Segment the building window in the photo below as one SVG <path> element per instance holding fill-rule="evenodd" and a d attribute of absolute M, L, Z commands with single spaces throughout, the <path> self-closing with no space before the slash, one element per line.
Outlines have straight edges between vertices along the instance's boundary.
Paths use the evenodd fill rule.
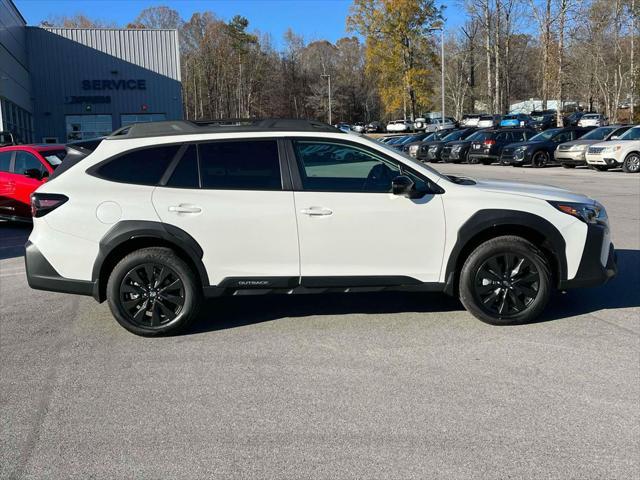
<path fill-rule="evenodd" d="M 66 129 L 68 141 L 85 140 L 108 135 L 113 131 L 112 120 L 112 115 L 66 115 Z"/>
<path fill-rule="evenodd" d="M 1 124 L 3 129 L 12 133 L 18 143 L 33 143 L 33 126 L 31 114 L 9 100 L 0 98 L 0 115 L 2 115 L 2 120 Z"/>
<path fill-rule="evenodd" d="M 166 115 L 163 113 L 151 113 L 147 114 L 121 114 L 121 126 L 124 127 L 134 123 L 153 122 L 158 121 L 162 121 L 166 120 Z"/>

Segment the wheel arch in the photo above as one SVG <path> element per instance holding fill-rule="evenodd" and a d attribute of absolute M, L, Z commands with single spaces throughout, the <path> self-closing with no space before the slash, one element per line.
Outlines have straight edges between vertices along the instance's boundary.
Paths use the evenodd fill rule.
<path fill-rule="evenodd" d="M 93 266 L 92 277 L 94 284 L 93 297 L 100 302 L 106 300 L 106 287 L 109 275 L 117 263 L 128 254 L 139 249 L 149 247 L 166 247 L 171 249 L 191 267 L 201 281 L 203 287 L 210 285 L 208 276 L 202 260 L 203 251 L 198 242 L 186 232 L 174 226 L 159 222 L 145 221 L 121 221 L 114 225 L 104 236 L 100 242 L 99 252 Z"/>
<path fill-rule="evenodd" d="M 550 222 L 539 216 L 531 213 L 497 209 L 489 209 L 476 212 L 459 230 L 456 242 L 447 261 L 445 273 L 445 292 L 451 295 L 457 294 L 460 272 L 465 261 L 471 253 L 482 243 L 493 238 L 506 235 L 514 235 L 524 238 L 532 243 L 542 252 L 549 262 L 555 286 L 566 279 L 567 264 L 566 257 L 566 244 L 561 234 Z"/>

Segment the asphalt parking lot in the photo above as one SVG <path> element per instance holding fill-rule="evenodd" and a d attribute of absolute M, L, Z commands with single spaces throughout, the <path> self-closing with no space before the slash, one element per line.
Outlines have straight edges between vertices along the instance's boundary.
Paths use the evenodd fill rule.
<path fill-rule="evenodd" d="M 320 478 L 433 479 L 438 478 L 633 479 L 640 475 L 640 175 L 550 168 L 540 170 L 476 165 L 439 165 L 442 172 L 552 184 L 588 194 L 604 203 L 611 219 L 613 240 L 618 250 L 619 276 L 603 287 L 556 295 L 541 322 L 517 327 L 496 327 L 483 324 L 466 313 L 457 301 L 444 296 L 406 293 L 225 298 L 210 302 L 193 329 L 183 336 L 149 339 L 133 336 L 116 324 L 106 307 L 89 298 L 29 290 L 21 256 L 29 228 L 0 223 L 0 436 L 0 478 Z"/>

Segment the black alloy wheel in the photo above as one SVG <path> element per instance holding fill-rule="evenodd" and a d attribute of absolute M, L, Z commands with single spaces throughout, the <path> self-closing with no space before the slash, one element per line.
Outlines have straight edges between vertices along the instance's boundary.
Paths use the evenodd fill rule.
<path fill-rule="evenodd" d="M 157 263 L 145 263 L 136 266 L 127 272 L 120 283 L 119 294 L 119 299 L 129 321 L 135 325 L 148 328 L 154 328 L 166 326 L 175 320 L 181 312 L 185 302 L 185 288 L 183 282 L 175 271 L 167 266 Z"/>
<path fill-rule="evenodd" d="M 475 278 L 475 289 L 474 293 L 480 307 L 492 316 L 499 316 L 506 319 L 522 313 L 534 302 L 538 294 L 540 285 L 540 273 L 533 263 L 524 256 L 517 254 L 504 253 L 490 257 L 484 261 L 477 271 Z"/>
<path fill-rule="evenodd" d="M 541 168 L 546 166 L 547 165 L 549 160 L 549 156 L 547 152 L 543 151 L 539 151 L 534 154 L 532 158 L 532 166 L 537 168 Z"/>

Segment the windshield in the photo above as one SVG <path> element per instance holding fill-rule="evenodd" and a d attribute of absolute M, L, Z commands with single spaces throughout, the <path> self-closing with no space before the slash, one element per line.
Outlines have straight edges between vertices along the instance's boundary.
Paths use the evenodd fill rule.
<path fill-rule="evenodd" d="M 602 127 L 593 130 L 582 136 L 581 139 L 594 140 L 602 140 L 606 138 L 610 133 L 617 129 L 617 127 Z"/>
<path fill-rule="evenodd" d="M 66 150 L 62 149 L 55 150 L 41 151 L 39 152 L 42 157 L 48 162 L 51 167 L 55 168 L 62 163 L 62 161 L 66 155 Z"/>
<path fill-rule="evenodd" d="M 458 140 L 464 138 L 467 131 L 465 130 L 458 130 L 460 131 L 455 131 L 445 136 L 442 140 L 443 142 Z"/>
<path fill-rule="evenodd" d="M 620 136 L 618 140 L 640 140 L 640 127 L 634 127 L 626 132 L 621 136 Z"/>
<path fill-rule="evenodd" d="M 549 129 L 534 136 L 529 140 L 535 142 L 550 140 L 554 135 L 560 131 L 560 129 Z"/>
<path fill-rule="evenodd" d="M 401 156 L 404 162 L 417 169 L 416 170 L 425 169 L 433 174 L 438 177 L 438 179 L 444 178 L 450 180 L 449 178 L 443 175 L 433 168 L 423 163 L 416 160 L 400 150 L 395 149 L 383 143 L 377 142 L 365 136 L 361 136 L 359 137 L 371 143 L 372 147 L 382 147 L 393 156 Z"/>

